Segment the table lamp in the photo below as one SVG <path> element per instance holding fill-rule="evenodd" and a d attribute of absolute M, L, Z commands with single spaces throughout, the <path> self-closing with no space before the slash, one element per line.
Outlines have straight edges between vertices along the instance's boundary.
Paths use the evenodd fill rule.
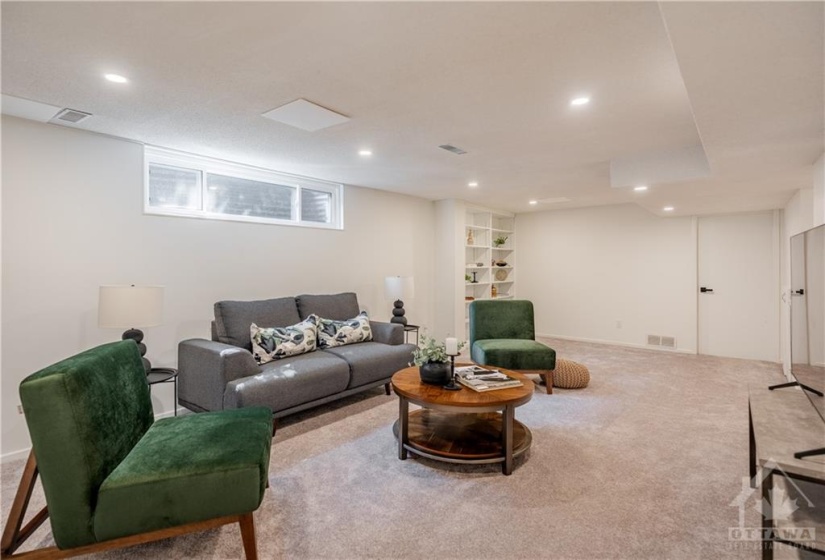
<path fill-rule="evenodd" d="M 132 339 L 137 343 L 146 373 L 151 370 L 151 363 L 145 357 L 147 347 L 143 343 L 144 333 L 138 328 L 143 328 L 161 325 L 162 319 L 164 286 L 109 285 L 99 287 L 99 306 L 98 325 L 102 328 L 128 328 L 122 335 L 123 340 Z"/>
<path fill-rule="evenodd" d="M 405 311 L 403 307 L 403 299 L 411 299 L 414 295 L 414 281 L 413 277 L 391 276 L 385 277 L 385 295 L 387 299 L 394 300 L 393 316 L 390 322 L 407 326 L 407 320 L 405 317 Z"/>

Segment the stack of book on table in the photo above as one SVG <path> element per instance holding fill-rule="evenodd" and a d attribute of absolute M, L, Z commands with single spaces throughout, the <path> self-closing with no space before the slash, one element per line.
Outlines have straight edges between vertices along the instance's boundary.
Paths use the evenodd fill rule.
<path fill-rule="evenodd" d="M 473 390 L 479 392 L 483 392 L 508 388 L 519 387 L 523 385 L 521 381 L 494 369 L 489 369 L 476 365 L 470 366 L 456 367 L 455 372 L 459 382 Z"/>

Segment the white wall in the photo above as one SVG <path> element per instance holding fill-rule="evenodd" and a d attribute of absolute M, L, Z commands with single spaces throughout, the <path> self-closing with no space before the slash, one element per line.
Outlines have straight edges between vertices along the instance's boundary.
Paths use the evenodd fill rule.
<path fill-rule="evenodd" d="M 823 153 L 814 164 L 813 169 L 814 173 L 813 182 L 813 221 L 816 226 L 825 223 L 825 153 Z"/>
<path fill-rule="evenodd" d="M 462 201 L 453 199 L 435 201 L 436 227 L 436 237 L 439 241 L 434 249 L 435 279 L 437 287 L 435 299 L 437 312 L 429 335 L 441 340 L 447 337 L 457 337 L 461 340 L 465 339 L 464 317 L 463 278 L 466 272 L 464 260 L 464 216 L 466 204 Z"/>
<path fill-rule="evenodd" d="M 30 446 L 24 420 L 17 412 L 19 380 L 42 367 L 87 348 L 121 337 L 119 330 L 98 329 L 96 321 L 98 287 L 102 284 L 157 284 L 166 286 L 164 326 L 145 329 L 148 357 L 156 365 L 176 365 L 177 342 L 190 337 L 208 337 L 213 302 L 223 299 L 256 299 L 310 293 L 357 292 L 361 305 L 377 320 L 388 320 L 392 305 L 383 298 L 383 277 L 396 274 L 415 276 L 417 298 L 404 304 L 411 322 L 427 326 L 433 322 L 433 280 L 434 208 L 431 201 L 351 186 L 345 189 L 345 231 L 142 215 L 142 145 L 78 130 L 2 117 L 2 261 L 2 438 L 0 452 L 5 455 Z M 172 391 L 161 385 L 152 394 L 157 414 L 172 411 Z"/>
<path fill-rule="evenodd" d="M 679 351 L 696 352 L 696 240 L 695 219 L 682 217 L 660 218 L 635 205 L 614 206 L 521 214 L 517 216 L 519 297 L 532 300 L 535 304 L 537 333 L 636 346 L 646 346 L 647 334 L 675 336 Z"/>

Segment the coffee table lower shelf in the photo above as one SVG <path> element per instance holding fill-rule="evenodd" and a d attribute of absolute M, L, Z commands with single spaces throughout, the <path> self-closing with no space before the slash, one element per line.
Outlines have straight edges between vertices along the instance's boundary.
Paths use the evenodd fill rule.
<path fill-rule="evenodd" d="M 424 408 L 409 412 L 408 443 L 404 447 L 409 451 L 423 457 L 439 461 L 464 464 L 480 464 L 504 462 L 505 458 L 502 442 L 502 415 L 496 412 L 482 413 L 452 413 Z M 513 457 L 518 457 L 530 448 L 532 438 L 531 431 L 521 422 L 514 420 L 513 431 Z M 397 420 L 393 426 L 393 434 L 398 439 L 399 425 Z"/>

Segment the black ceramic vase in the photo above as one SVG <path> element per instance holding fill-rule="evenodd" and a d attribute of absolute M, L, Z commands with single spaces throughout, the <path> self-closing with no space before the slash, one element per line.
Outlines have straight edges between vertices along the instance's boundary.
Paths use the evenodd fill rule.
<path fill-rule="evenodd" d="M 444 385 L 450 381 L 450 363 L 434 362 L 429 362 L 420 366 L 419 365 L 420 378 L 423 383 L 435 385 Z"/>

